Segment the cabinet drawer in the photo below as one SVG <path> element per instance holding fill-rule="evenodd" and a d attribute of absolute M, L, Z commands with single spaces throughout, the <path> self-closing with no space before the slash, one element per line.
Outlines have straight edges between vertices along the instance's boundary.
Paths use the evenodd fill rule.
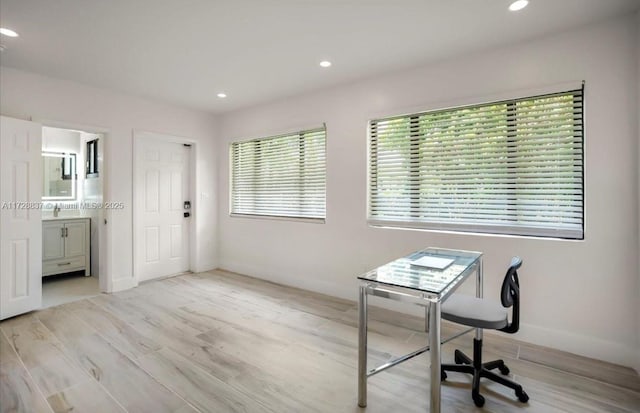
<path fill-rule="evenodd" d="M 54 260 L 48 260 L 43 262 L 43 267 L 42 269 L 43 275 L 50 275 L 55 274 L 82 269 L 84 269 L 85 265 L 85 256 L 79 256 L 77 257 L 65 258 Z"/>

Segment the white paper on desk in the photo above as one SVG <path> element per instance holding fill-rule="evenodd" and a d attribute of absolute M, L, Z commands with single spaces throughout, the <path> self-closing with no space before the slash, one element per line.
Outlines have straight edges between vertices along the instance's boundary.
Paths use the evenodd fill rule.
<path fill-rule="evenodd" d="M 425 267 L 432 268 L 441 270 L 446 268 L 454 262 L 454 259 L 443 258 L 428 256 L 424 256 L 420 258 L 412 261 L 410 264 Z"/>

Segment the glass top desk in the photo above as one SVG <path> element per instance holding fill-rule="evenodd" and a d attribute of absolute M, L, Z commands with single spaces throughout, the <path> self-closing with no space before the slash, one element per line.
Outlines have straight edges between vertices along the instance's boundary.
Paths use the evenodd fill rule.
<path fill-rule="evenodd" d="M 391 262 L 359 276 L 360 283 L 359 298 L 358 405 L 365 408 L 367 401 L 367 378 L 384 370 L 430 350 L 431 354 L 430 379 L 431 386 L 430 413 L 440 413 L 441 378 L 440 374 L 441 362 L 441 336 L 440 332 L 441 312 L 441 305 L 470 274 L 476 272 L 476 297 L 482 297 L 482 253 L 476 252 L 435 248 L 427 248 Z M 425 324 L 429 334 L 429 345 L 406 355 L 402 356 L 367 372 L 367 295 L 376 296 L 419 305 L 425 307 Z M 411 263 L 424 257 L 432 261 L 428 263 L 434 267 L 419 266 Z M 482 330 L 476 328 L 476 338 L 481 339 Z M 470 329 L 448 339 L 448 341 L 474 329 Z M 441 268 L 449 262 L 448 266 Z"/>

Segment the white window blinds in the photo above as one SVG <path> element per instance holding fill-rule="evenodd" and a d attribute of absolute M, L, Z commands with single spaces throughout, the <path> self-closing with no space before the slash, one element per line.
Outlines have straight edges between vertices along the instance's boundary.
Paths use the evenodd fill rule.
<path fill-rule="evenodd" d="M 409 115 L 370 121 L 369 129 L 369 191 L 368 216 L 370 224 L 434 229 L 583 239 L 584 215 L 583 162 L 583 93 L 581 89 L 561 93 Z"/>
<path fill-rule="evenodd" d="M 326 213 L 326 132 L 325 127 L 291 134 L 232 143 L 230 148 L 231 166 L 231 215 L 248 215 L 303 218 L 324 220 Z"/>

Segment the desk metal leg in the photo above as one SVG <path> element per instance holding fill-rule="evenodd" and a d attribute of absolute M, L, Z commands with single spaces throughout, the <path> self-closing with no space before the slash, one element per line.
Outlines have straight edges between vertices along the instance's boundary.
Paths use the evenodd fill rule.
<path fill-rule="evenodd" d="M 366 407 L 367 403 L 367 286 L 361 285 L 359 293 L 359 324 L 358 363 L 358 405 L 361 407 Z"/>
<path fill-rule="evenodd" d="M 441 399 L 441 333 L 440 329 L 441 325 L 441 309 L 440 302 L 431 302 L 429 306 L 429 315 L 430 321 L 429 330 L 429 334 L 431 357 L 430 386 L 431 388 L 430 413 L 440 413 Z"/>
<path fill-rule="evenodd" d="M 477 272 L 476 283 L 476 298 L 483 298 L 483 271 L 482 258 L 480 258 L 477 265 L 478 265 L 476 272 Z M 482 340 L 483 336 L 483 330 L 477 327 L 475 336 L 476 340 Z"/>
<path fill-rule="evenodd" d="M 425 332 L 429 333 L 429 305 L 426 305 L 425 308 Z"/>

